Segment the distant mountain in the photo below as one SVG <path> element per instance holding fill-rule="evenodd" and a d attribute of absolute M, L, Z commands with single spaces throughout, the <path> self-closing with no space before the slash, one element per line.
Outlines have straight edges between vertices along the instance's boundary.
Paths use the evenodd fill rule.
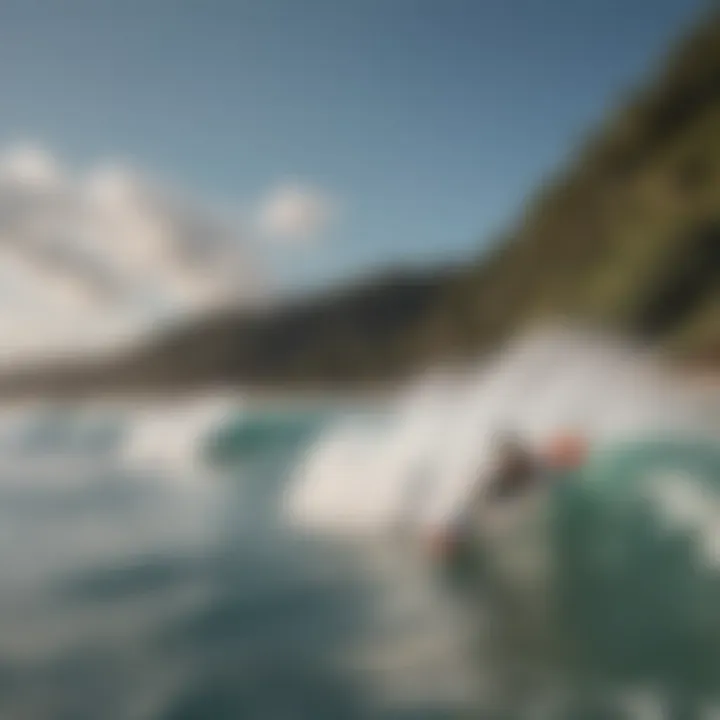
<path fill-rule="evenodd" d="M 101 366 L 28 373 L 3 380 L 0 389 L 67 389 L 116 386 L 164 387 L 214 383 L 265 384 L 363 383 L 395 377 L 436 359 L 485 351 L 529 322 L 555 315 L 578 317 L 650 339 L 685 357 L 720 363 L 720 13 L 716 13 L 673 51 L 655 81 L 640 92 L 589 141 L 570 166 L 542 188 L 512 232 L 488 253 L 461 266 L 419 273 L 401 272 L 269 310 L 227 313 L 177 328 L 141 351 Z"/>

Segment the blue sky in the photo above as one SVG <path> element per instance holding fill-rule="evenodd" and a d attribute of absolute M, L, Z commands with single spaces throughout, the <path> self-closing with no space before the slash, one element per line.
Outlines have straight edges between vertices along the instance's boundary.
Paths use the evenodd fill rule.
<path fill-rule="evenodd" d="M 694 20 L 705 3 L 698 0 L 126 0 L 3 0 L 0 10 L 0 142 L 33 139 L 75 164 L 92 163 L 98 158 L 122 158 L 158 173 L 202 198 L 247 207 L 278 183 L 289 181 L 319 189 L 338 210 L 321 242 L 305 247 L 266 244 L 257 249 L 289 288 L 337 282 L 383 265 L 472 256 L 519 213 L 524 199 L 656 64 L 671 41 Z"/>

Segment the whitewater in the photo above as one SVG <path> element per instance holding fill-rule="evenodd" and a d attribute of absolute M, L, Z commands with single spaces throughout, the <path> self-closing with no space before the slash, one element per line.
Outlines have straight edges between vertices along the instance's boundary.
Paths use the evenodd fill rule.
<path fill-rule="evenodd" d="M 453 519 L 477 478 L 489 477 L 496 434 L 512 431 L 538 449 L 559 432 L 580 431 L 597 443 L 641 434 L 719 437 L 715 395 L 677 381 L 650 357 L 605 338 L 555 331 L 526 337 L 485 362 L 438 368 L 371 402 L 307 399 L 284 402 L 220 393 L 161 399 L 138 398 L 13 404 L 0 410 L 0 716 L 5 720 L 175 720 L 239 718 L 455 718 L 482 711 L 487 718 L 510 696 L 523 699 L 517 717 L 533 707 L 560 718 L 556 707 L 569 689 L 548 655 L 527 671 L 536 673 L 521 694 L 508 678 L 531 657 L 527 644 L 506 631 L 521 628 L 516 609 L 492 596 L 487 587 L 451 583 L 426 557 L 422 537 Z M 627 718 L 641 717 L 632 708 L 653 706 L 653 688 L 620 688 L 615 699 Z"/>
<path fill-rule="evenodd" d="M 293 481 L 293 470 L 311 444 L 339 421 L 375 423 L 384 410 L 341 406 L 330 402 L 251 403 L 238 397 L 204 395 L 173 400 L 38 402 L 3 408 L 0 419 L 0 717 L 7 719 L 264 718 L 449 717 L 474 704 L 474 675 L 461 617 L 451 598 L 419 562 L 407 563 L 408 554 L 388 552 L 380 543 L 315 542 L 290 528 L 281 511 Z"/>

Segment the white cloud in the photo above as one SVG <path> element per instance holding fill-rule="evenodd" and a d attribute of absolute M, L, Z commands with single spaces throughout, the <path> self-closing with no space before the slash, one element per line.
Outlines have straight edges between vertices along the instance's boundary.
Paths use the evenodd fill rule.
<path fill-rule="evenodd" d="M 122 163 L 100 163 L 83 171 L 66 167 L 41 146 L 25 142 L 0 151 L 0 361 L 56 352 L 110 347 L 154 326 L 158 321 L 263 296 L 268 291 L 256 257 L 249 256 L 246 232 L 233 213 L 186 196 Z M 276 186 L 246 215 L 263 239 L 289 244 L 310 242 L 322 236 L 337 214 L 337 203 L 322 191 L 296 182 Z"/>
<path fill-rule="evenodd" d="M 38 146 L 30 143 L 22 143 L 10 147 L 0 158 L 0 177 L 4 180 L 30 187 L 37 187 L 42 188 L 54 185 L 60 181 L 60 170 L 54 158 Z"/>
<path fill-rule="evenodd" d="M 296 184 L 284 184 L 272 190 L 261 203 L 258 210 L 257 225 L 261 234 L 273 240 L 289 242 L 305 242 L 318 238 L 327 228 L 337 213 L 336 203 L 327 195 L 314 188 Z"/>
<path fill-rule="evenodd" d="M 0 154 L 0 357 L 4 359 L 88 347 L 102 347 L 146 328 L 167 315 L 189 313 L 254 296 L 259 292 L 257 265 L 249 259 L 241 230 L 207 204 L 196 202 L 121 165 L 101 165 L 84 173 L 67 171 L 51 154 L 34 145 L 21 145 Z"/>

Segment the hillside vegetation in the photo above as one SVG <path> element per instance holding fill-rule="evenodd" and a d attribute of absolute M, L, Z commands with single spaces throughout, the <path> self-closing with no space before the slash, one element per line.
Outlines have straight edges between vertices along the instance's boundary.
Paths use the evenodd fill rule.
<path fill-rule="evenodd" d="M 718 12 L 673 50 L 655 80 L 607 122 L 565 168 L 532 198 L 513 229 L 488 252 L 460 267 L 417 273 L 396 273 L 271 310 L 227 313 L 174 330 L 133 358 L 115 359 L 114 366 L 43 375 L 45 387 L 96 384 L 172 385 L 194 383 L 354 383 L 394 377 L 437 359 L 481 352 L 536 319 L 555 316 L 578 317 L 648 338 L 687 358 L 720 363 L 720 16 Z"/>
<path fill-rule="evenodd" d="M 709 353 L 720 348 L 720 15 L 715 15 L 672 53 L 662 74 L 609 122 L 564 172 L 535 199 L 511 236 L 484 262 L 478 263 L 448 289 L 439 325 L 455 328 L 454 341 L 483 344 L 536 317 L 555 313 L 583 317 L 654 338 L 684 353 Z"/>

